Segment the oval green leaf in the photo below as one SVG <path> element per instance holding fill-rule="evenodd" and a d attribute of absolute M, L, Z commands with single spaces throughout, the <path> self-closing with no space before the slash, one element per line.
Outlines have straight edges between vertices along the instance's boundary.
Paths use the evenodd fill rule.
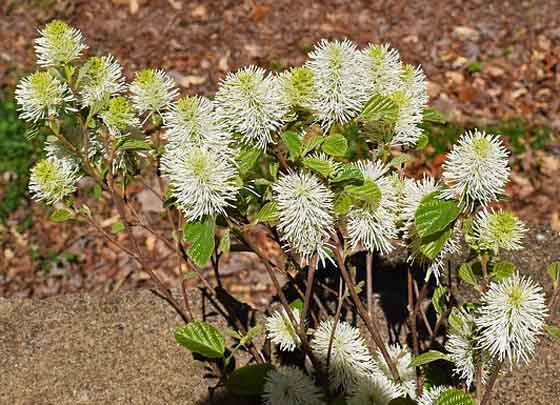
<path fill-rule="evenodd" d="M 195 321 L 177 329 L 175 333 L 176 342 L 193 352 L 209 358 L 219 358 L 223 357 L 225 349 L 225 342 L 224 338 L 216 328 L 202 321 Z"/>
<path fill-rule="evenodd" d="M 232 394 L 244 396 L 254 396 L 262 394 L 264 391 L 264 386 L 268 372 L 274 369 L 273 365 L 269 363 L 265 363 L 261 364 L 251 364 L 235 370 L 228 379 L 225 384 L 226 389 Z"/>

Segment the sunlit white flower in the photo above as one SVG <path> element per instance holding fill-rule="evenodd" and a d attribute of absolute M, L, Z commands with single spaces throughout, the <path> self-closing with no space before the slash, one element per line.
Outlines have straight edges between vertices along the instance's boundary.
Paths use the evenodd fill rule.
<path fill-rule="evenodd" d="M 477 201 L 485 205 L 495 200 L 503 190 L 509 176 L 510 170 L 508 166 L 508 153 L 498 137 L 476 130 L 471 132 L 466 132 L 452 149 L 443 165 L 443 179 L 449 189 L 443 192 L 449 198 L 455 198 L 470 205 Z"/>
<path fill-rule="evenodd" d="M 343 321 L 337 323 L 330 353 L 329 372 L 329 377 L 334 387 L 343 387 L 348 389 L 364 377 L 371 374 L 375 367 L 367 346 L 358 329 Z M 326 365 L 333 328 L 335 324 L 333 320 L 327 320 L 321 322 L 313 337 L 311 344 L 313 352 L 322 363 Z"/>
<path fill-rule="evenodd" d="M 230 73 L 221 83 L 215 97 L 216 115 L 220 123 L 227 127 L 230 132 L 240 134 L 244 143 L 265 150 L 268 143 L 272 142 L 272 134 L 281 128 L 284 123 L 284 117 L 289 109 L 289 104 L 283 95 L 281 85 L 277 77 L 266 73 L 264 69 L 254 66 L 250 66 L 241 69 L 234 73 Z"/>
<path fill-rule="evenodd" d="M 294 351 L 300 344 L 300 340 L 285 310 L 283 308 L 282 310 L 276 311 L 270 316 L 266 318 L 266 328 L 269 339 L 271 339 L 272 343 L 280 345 L 280 350 L 287 351 Z M 298 308 L 293 308 L 292 312 L 297 324 L 300 322 L 300 316 Z"/>
<path fill-rule="evenodd" d="M 422 396 L 418 400 L 418 405 L 436 405 L 437 400 L 442 393 L 452 387 L 446 386 L 435 386 L 428 389 L 424 389 Z"/>
<path fill-rule="evenodd" d="M 273 186 L 274 198 L 278 206 L 279 216 L 278 228 L 281 233 L 281 238 L 285 243 L 306 261 L 316 253 L 322 261 L 329 255 L 328 242 L 333 231 L 334 220 L 332 215 L 333 201 L 333 193 L 325 186 L 319 180 L 315 175 L 307 173 L 297 173 L 291 172 L 281 177 Z"/>
<path fill-rule="evenodd" d="M 380 45 L 376 44 L 371 44 L 361 51 L 359 56 L 361 67 L 363 70 L 363 89 L 369 97 L 376 94 L 386 96 L 397 90 L 401 82 L 400 76 L 402 69 L 399 53 L 396 49 L 392 48 L 387 44 Z"/>
<path fill-rule="evenodd" d="M 180 98 L 172 108 L 172 109 L 163 115 L 169 143 L 168 147 L 174 148 L 179 146 L 188 144 L 196 146 L 203 146 L 213 148 L 218 151 L 232 151 L 232 148 L 223 148 L 230 145 L 231 139 L 230 134 L 216 121 L 213 102 L 204 97 L 194 96 Z"/>
<path fill-rule="evenodd" d="M 321 391 L 314 384 L 313 379 L 297 367 L 291 366 L 282 367 L 272 370 L 267 373 L 263 396 L 264 403 L 268 405 L 324 405 L 322 398 Z"/>
<path fill-rule="evenodd" d="M 416 371 L 414 367 L 409 367 L 412 357 L 410 350 L 406 347 L 403 347 L 397 343 L 396 344 L 387 346 L 388 354 L 395 364 L 401 381 L 398 383 L 394 381 L 388 365 L 379 349 L 374 356 L 374 361 L 378 368 L 379 372 L 391 381 L 397 384 L 401 396 L 408 394 L 411 398 L 415 398 L 416 394 Z"/>
<path fill-rule="evenodd" d="M 74 162 L 68 159 L 57 159 L 51 158 L 37 162 L 31 171 L 29 186 L 29 190 L 33 198 L 38 201 L 44 201 L 48 204 L 51 205 L 59 201 L 76 190 L 76 185 L 80 178 L 79 169 Z"/>
<path fill-rule="evenodd" d="M 189 221 L 196 220 L 207 215 L 225 214 L 225 209 L 230 206 L 236 197 L 239 186 L 236 181 L 237 170 L 233 163 L 222 155 L 210 149 L 185 145 L 185 146 L 167 150 L 161 160 L 162 172 L 169 177 L 173 195 L 177 201 L 177 205 Z"/>
<path fill-rule="evenodd" d="M 309 55 L 310 59 L 305 65 L 312 71 L 315 86 L 314 95 L 311 106 L 323 128 L 328 128 L 334 123 L 346 123 L 357 115 L 366 101 L 366 96 L 361 78 L 362 72 L 359 55 L 356 45 L 349 41 L 330 41 L 322 40 Z"/>
<path fill-rule="evenodd" d="M 124 78 L 122 74 L 122 68 L 112 55 L 99 57 L 96 56 L 89 59 L 80 70 L 79 92 L 82 106 L 87 107 L 92 107 L 107 102 L 109 97 L 113 96 L 122 92 L 125 88 Z"/>
<path fill-rule="evenodd" d="M 15 97 L 19 107 L 19 117 L 24 120 L 32 122 L 48 118 L 50 116 L 58 116 L 61 110 L 72 110 L 66 104 L 74 100 L 74 98 L 66 84 L 58 79 L 49 71 L 39 71 L 28 76 L 22 79 L 18 84 L 15 91 Z"/>
<path fill-rule="evenodd" d="M 542 332 L 547 311 L 545 304 L 544 292 L 540 286 L 529 278 L 520 276 L 517 272 L 510 277 L 498 283 L 491 283 L 490 287 L 481 297 L 481 306 L 479 310 L 479 315 L 475 318 L 475 322 L 480 331 L 479 344 L 480 349 L 486 350 L 493 356 L 502 360 L 507 359 L 510 364 L 514 365 L 520 362 L 529 362 L 533 357 L 538 335 Z"/>
<path fill-rule="evenodd" d="M 175 87 L 175 82 L 164 70 L 144 69 L 137 73 L 134 80 L 129 87 L 131 94 L 131 100 L 135 108 L 140 115 L 147 112 L 150 113 L 155 112 L 160 113 L 170 107 L 173 101 L 178 96 L 178 91 Z"/>
<path fill-rule="evenodd" d="M 100 113 L 99 116 L 108 129 L 110 134 L 114 136 L 120 136 L 126 133 L 130 128 L 140 127 L 140 122 L 128 99 L 122 96 L 118 96 L 110 99 L 105 110 Z"/>
<path fill-rule="evenodd" d="M 278 77 L 284 98 L 285 98 L 291 107 L 298 109 L 309 109 L 312 101 L 315 95 L 315 90 L 312 70 L 306 67 L 296 67 L 281 73 Z"/>
<path fill-rule="evenodd" d="M 426 79 L 424 74 L 420 67 L 415 68 L 410 65 L 404 65 L 401 74 L 401 78 L 398 89 L 389 96 L 398 108 L 398 116 L 394 128 L 394 133 L 390 144 L 397 145 L 414 146 L 422 133 L 422 129 L 419 126 L 423 119 L 423 112 L 427 104 L 428 100 Z"/>
<path fill-rule="evenodd" d="M 347 397 L 346 402 L 349 405 L 364 405 L 368 404 L 381 405 L 387 405 L 393 399 L 402 395 L 398 387 L 385 376 L 378 373 L 374 373 L 359 379 L 358 383 L 351 389 Z"/>
<path fill-rule="evenodd" d="M 447 336 L 447 341 L 445 344 L 445 348 L 454 365 L 453 373 L 459 377 L 466 385 L 469 389 L 474 380 L 475 376 L 476 363 L 479 362 L 482 368 L 481 381 L 485 383 L 490 373 L 491 363 L 487 355 L 476 348 L 476 328 L 473 316 L 464 310 L 456 311 L 456 316 L 457 322 L 453 323 Z"/>
<path fill-rule="evenodd" d="M 497 254 L 501 249 L 508 250 L 518 250 L 522 248 L 521 242 L 527 230 L 525 225 L 514 213 L 507 211 L 502 211 L 498 212 L 482 210 L 475 217 L 473 224 L 473 235 L 479 248 L 483 250 L 492 250 Z"/>
<path fill-rule="evenodd" d="M 353 207 L 347 215 L 347 225 L 348 235 L 354 249 L 360 245 L 371 252 L 375 251 L 385 253 L 392 251 L 394 247 L 391 242 L 397 235 L 396 223 L 398 206 L 395 189 L 392 180 L 385 175 L 389 168 L 379 161 L 359 161 L 355 165 L 361 172 L 364 178 L 378 193 L 378 197 L 374 201 L 364 202 L 361 206 Z"/>
<path fill-rule="evenodd" d="M 82 51 L 88 47 L 83 42 L 82 35 L 80 31 L 67 25 L 66 23 L 58 20 L 54 20 L 45 25 L 43 29 L 39 30 L 40 37 L 35 40 L 35 49 L 37 56 L 37 64 L 44 67 L 57 66 L 67 64 L 80 57 Z"/>

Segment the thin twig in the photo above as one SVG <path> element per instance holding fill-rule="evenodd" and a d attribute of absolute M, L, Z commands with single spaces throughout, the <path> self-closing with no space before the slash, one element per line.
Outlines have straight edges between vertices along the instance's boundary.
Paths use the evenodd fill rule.
<path fill-rule="evenodd" d="M 488 382 L 481 402 L 480 405 L 484 405 L 490 400 L 493 387 L 496 381 L 499 374 L 501 368 L 503 364 L 503 360 L 499 360 L 496 364 Z"/>
<path fill-rule="evenodd" d="M 309 263 L 308 270 L 306 287 L 303 306 L 303 310 L 301 316 L 300 323 L 299 327 L 301 331 L 301 333 L 305 333 L 305 322 L 309 308 L 311 299 L 313 292 L 314 283 L 314 279 L 318 264 L 318 257 L 314 256 Z"/>
<path fill-rule="evenodd" d="M 366 287 L 368 315 L 371 319 L 373 316 L 373 255 L 368 251 L 366 258 L 366 281 L 367 287 Z"/>

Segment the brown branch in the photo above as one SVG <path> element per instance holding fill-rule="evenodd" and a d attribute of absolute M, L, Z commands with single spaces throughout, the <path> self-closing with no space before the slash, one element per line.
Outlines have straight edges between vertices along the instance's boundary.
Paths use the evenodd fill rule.
<path fill-rule="evenodd" d="M 493 387 L 496 381 L 499 374 L 501 368 L 503 364 L 503 360 L 499 360 L 496 364 L 488 382 L 481 402 L 480 405 L 484 405 L 490 400 Z"/>

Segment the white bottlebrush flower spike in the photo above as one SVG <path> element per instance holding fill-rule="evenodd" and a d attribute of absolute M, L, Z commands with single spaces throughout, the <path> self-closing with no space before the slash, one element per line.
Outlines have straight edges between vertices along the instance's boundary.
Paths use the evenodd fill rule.
<path fill-rule="evenodd" d="M 204 97 L 195 96 L 193 97 L 184 97 L 179 99 L 170 111 L 166 112 L 163 116 L 169 142 L 167 147 L 174 148 L 183 145 L 203 146 L 213 148 L 218 151 L 224 151 L 231 152 L 231 148 L 223 148 L 231 143 L 231 137 L 224 127 L 216 121 L 213 102 Z"/>
<path fill-rule="evenodd" d="M 315 175 L 307 173 L 298 173 L 290 172 L 279 179 L 273 186 L 274 200 L 277 204 L 279 213 L 279 221 L 278 228 L 281 234 L 281 239 L 305 261 L 315 254 L 322 260 L 328 257 L 329 251 L 328 242 L 333 231 L 334 220 L 332 215 L 333 201 L 334 195 Z"/>
<path fill-rule="evenodd" d="M 501 250 L 518 250 L 522 248 L 521 242 L 527 230 L 526 226 L 516 215 L 508 211 L 493 212 L 495 211 L 481 210 L 475 217 L 473 224 L 473 235 L 477 245 L 481 250 L 490 250 L 497 254 Z"/>
<path fill-rule="evenodd" d="M 306 67 L 296 67 L 281 73 L 278 77 L 284 97 L 291 107 L 298 109 L 309 109 L 312 101 L 315 95 L 315 90 L 312 70 Z"/>
<path fill-rule="evenodd" d="M 414 367 L 409 367 L 412 357 L 410 350 L 406 347 L 403 347 L 398 343 L 386 346 L 390 357 L 396 365 L 401 381 L 397 385 L 401 396 L 408 395 L 414 399 L 416 395 L 416 371 Z M 378 349 L 374 357 L 374 360 L 379 372 L 391 381 L 394 382 L 389 367 L 381 353 Z"/>
<path fill-rule="evenodd" d="M 397 386 L 383 375 L 378 373 L 374 373 L 360 379 L 358 383 L 350 390 L 346 400 L 347 405 L 367 405 L 371 404 L 376 405 L 388 405 L 391 400 L 402 395 Z"/>
<path fill-rule="evenodd" d="M 478 316 L 474 319 L 479 331 L 479 340 L 478 344 L 480 348 L 489 352 L 492 356 L 502 360 L 506 359 L 512 366 L 522 362 L 528 363 L 533 357 L 538 335 L 542 333 L 547 312 L 544 293 L 541 287 L 529 278 L 514 273 L 512 276 L 498 283 L 493 282 L 481 298 L 481 305 Z"/>
<path fill-rule="evenodd" d="M 361 78 L 362 74 L 359 58 L 359 53 L 354 44 L 347 40 L 342 42 L 322 40 L 309 55 L 310 59 L 306 64 L 312 73 L 315 85 L 314 98 L 311 103 L 311 108 L 315 113 L 323 128 L 327 129 L 334 123 L 346 123 L 358 114 L 366 101 L 366 96 Z"/>
<path fill-rule="evenodd" d="M 249 66 L 227 76 L 221 83 L 214 100 L 218 120 L 232 133 L 240 133 L 243 143 L 265 150 L 268 143 L 272 142 L 272 134 L 280 129 L 284 123 L 284 118 L 289 109 L 289 105 L 283 95 L 280 82 L 276 76 L 267 75 L 264 69 L 254 66 Z"/>
<path fill-rule="evenodd" d="M 347 225 L 348 233 L 353 249 L 362 246 L 370 252 L 388 253 L 393 250 L 392 239 L 396 238 L 397 234 L 396 224 L 398 205 L 395 188 L 392 179 L 384 175 L 388 171 L 388 167 L 379 161 L 359 161 L 355 165 L 361 172 L 365 181 L 372 181 L 380 192 L 380 200 L 373 203 L 365 203 L 359 207 L 354 207 L 347 213 Z"/>
<path fill-rule="evenodd" d="M 66 104 L 74 100 L 74 98 L 67 85 L 56 77 L 49 71 L 39 71 L 22 79 L 18 84 L 15 91 L 15 97 L 19 107 L 19 118 L 31 122 L 35 122 L 53 116 L 58 116 L 61 110 L 72 110 Z"/>
<path fill-rule="evenodd" d="M 347 389 L 351 387 L 364 377 L 371 374 L 375 368 L 372 357 L 368 350 L 367 344 L 361 336 L 359 330 L 346 322 L 342 321 L 337 324 L 332 343 L 329 367 L 329 377 L 334 387 L 343 387 Z M 321 322 L 313 337 L 311 344 L 313 352 L 325 366 L 329 351 L 329 344 L 334 324 L 334 320 L 327 320 Z"/>
<path fill-rule="evenodd" d="M 491 366 L 490 360 L 486 354 L 477 349 L 476 344 L 476 327 L 474 317 L 469 313 L 462 309 L 456 312 L 457 326 L 459 327 L 454 327 L 455 323 L 453 323 L 449 331 L 445 345 L 445 349 L 448 353 L 448 355 L 454 364 L 453 373 L 458 376 L 465 384 L 469 389 L 475 378 L 476 356 L 480 357 L 482 369 L 482 383 L 485 383 L 489 375 Z"/>
<path fill-rule="evenodd" d="M 34 199 L 38 201 L 44 201 L 48 204 L 51 205 L 59 201 L 76 190 L 76 185 L 80 178 L 79 169 L 74 162 L 68 159 L 55 159 L 52 158 L 39 161 L 32 169 L 30 177 L 29 188 L 31 194 Z"/>
<path fill-rule="evenodd" d="M 110 134 L 117 137 L 125 134 L 129 129 L 139 127 L 140 123 L 138 118 L 135 112 L 127 98 L 121 96 L 117 96 L 110 99 L 105 110 L 100 113 L 99 116 L 108 129 Z"/>
<path fill-rule="evenodd" d="M 483 206 L 495 200 L 503 190 L 509 176 L 510 170 L 508 163 L 508 153 L 498 137 L 476 130 L 464 134 L 452 149 L 443 165 L 443 179 L 449 189 L 445 191 L 447 197 L 463 201 L 472 206 L 474 202 L 480 202 Z"/>
<path fill-rule="evenodd" d="M 423 112 L 426 107 L 428 100 L 426 79 L 424 74 L 420 67 L 415 68 L 410 65 L 405 65 L 402 70 L 401 75 L 401 81 L 398 89 L 389 96 L 398 108 L 398 116 L 394 128 L 394 133 L 390 143 L 393 145 L 404 145 L 410 147 L 415 146 L 423 130 L 419 127 L 423 119 Z"/>
<path fill-rule="evenodd" d="M 79 58 L 83 50 L 87 48 L 83 41 L 82 35 L 80 31 L 67 25 L 66 23 L 58 20 L 53 20 L 44 27 L 43 29 L 39 30 L 40 37 L 35 40 L 35 49 L 37 57 L 37 64 L 44 67 L 59 66 L 69 63 Z"/>
<path fill-rule="evenodd" d="M 422 396 L 418 400 L 417 405 L 436 405 L 437 400 L 442 393 L 452 387 L 446 386 L 435 386 L 428 389 L 424 389 Z"/>
<path fill-rule="evenodd" d="M 236 182 L 237 170 L 232 162 L 228 159 L 224 159 L 222 154 L 210 149 L 185 145 L 185 146 L 167 150 L 161 160 L 162 172 L 169 177 L 173 195 L 177 201 L 177 205 L 189 221 L 197 220 L 207 215 L 225 214 L 225 209 L 230 206 L 236 198 L 239 187 Z"/>
<path fill-rule="evenodd" d="M 386 96 L 392 93 L 398 89 L 400 82 L 400 77 L 402 69 L 399 53 L 396 49 L 392 48 L 387 44 L 380 45 L 376 44 L 371 44 L 361 51 L 359 57 L 363 76 L 363 86 L 368 98 L 376 94 Z"/>
<path fill-rule="evenodd" d="M 313 379 L 297 367 L 291 366 L 285 366 L 269 371 L 266 377 L 263 396 L 264 403 L 268 405 L 324 405 L 320 389 L 314 385 Z"/>
<path fill-rule="evenodd" d="M 122 74 L 122 68 L 112 55 L 99 57 L 96 56 L 89 59 L 80 70 L 80 74 L 79 89 L 81 105 L 84 107 L 102 107 L 99 105 L 108 101 L 109 97 L 116 95 L 124 91 L 125 87 L 124 78 Z"/>
<path fill-rule="evenodd" d="M 266 327 L 268 338 L 275 344 L 279 344 L 280 350 L 287 351 L 294 351 L 300 344 L 300 340 L 285 310 L 283 309 L 274 312 L 271 316 L 266 318 Z M 293 308 L 292 312 L 297 324 L 299 325 L 300 319 L 300 314 L 298 308 Z"/>
<path fill-rule="evenodd" d="M 173 101 L 178 96 L 178 91 L 175 87 L 175 82 L 164 70 L 144 69 L 137 73 L 134 81 L 130 84 L 129 89 L 131 93 L 131 100 L 137 112 L 141 115 L 147 112 L 150 113 L 156 112 L 161 113 L 170 107 Z"/>

